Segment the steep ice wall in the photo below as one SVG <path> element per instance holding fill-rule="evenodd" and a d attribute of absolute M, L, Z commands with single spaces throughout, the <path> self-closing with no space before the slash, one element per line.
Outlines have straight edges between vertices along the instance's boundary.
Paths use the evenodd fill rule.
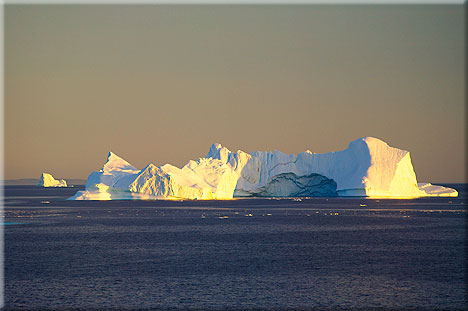
<path fill-rule="evenodd" d="M 392 197 L 415 197 L 433 195 L 458 195 L 454 189 L 428 192 L 423 189 L 419 189 L 411 161 L 409 152 L 401 149 L 391 147 L 381 140 L 371 137 L 364 137 L 351 142 L 346 150 L 321 154 L 313 153 L 309 151 L 303 152 L 296 156 L 292 154 L 286 154 L 278 151 L 270 152 L 256 151 L 248 155 L 240 151 L 233 153 L 218 144 L 213 145 L 207 156 L 216 158 L 235 167 L 240 174 L 235 193 L 254 193 L 256 189 L 263 187 L 275 176 L 286 173 L 292 173 L 298 176 L 307 176 L 313 174 L 319 174 L 337 183 L 337 192 L 339 196 Z M 439 189 L 441 186 L 431 186 Z"/>
<path fill-rule="evenodd" d="M 50 174 L 46 173 L 42 173 L 38 183 L 37 182 L 37 186 L 44 187 L 67 187 L 67 184 L 65 180 L 63 179 L 57 180 Z"/>

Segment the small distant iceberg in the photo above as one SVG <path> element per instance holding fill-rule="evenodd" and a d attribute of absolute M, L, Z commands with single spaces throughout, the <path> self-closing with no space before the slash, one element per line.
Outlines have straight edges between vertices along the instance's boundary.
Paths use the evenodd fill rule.
<path fill-rule="evenodd" d="M 142 200 L 168 199 L 219 200 L 243 197 L 312 197 L 316 196 L 329 197 L 338 196 L 347 197 L 388 198 L 409 198 L 433 196 L 456 197 L 459 193 L 453 189 L 426 183 L 418 183 L 411 161 L 410 152 L 389 146 L 386 142 L 372 137 L 364 137 L 351 142 L 346 150 L 319 154 L 308 150 L 297 155 L 279 152 L 255 151 L 249 154 L 242 151 L 233 152 L 217 143 L 213 144 L 206 156 L 195 161 L 191 160 L 184 167 L 180 168 L 167 164 L 160 167 L 150 163 L 141 171 L 112 152 L 108 154 L 107 161 L 101 170 L 92 172 L 89 176 L 84 191 L 79 191 L 69 200 L 121 200 L 125 199 Z"/>
<path fill-rule="evenodd" d="M 67 182 L 63 179 L 57 180 L 50 174 L 46 173 L 42 173 L 42 174 L 37 185 L 37 186 L 42 187 L 67 187 Z"/>

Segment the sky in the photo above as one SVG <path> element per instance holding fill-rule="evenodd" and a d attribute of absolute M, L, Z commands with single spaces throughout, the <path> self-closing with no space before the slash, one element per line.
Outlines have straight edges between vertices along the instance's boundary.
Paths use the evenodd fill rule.
<path fill-rule="evenodd" d="M 342 150 L 353 140 L 367 136 L 379 137 L 391 146 L 410 151 L 418 182 L 463 182 L 465 178 L 465 100 L 464 17 L 461 5 L 180 5 L 29 5 L 5 5 L 5 28 L 4 179 L 39 178 L 43 171 L 60 178 L 86 178 L 92 171 L 101 169 L 110 150 L 140 169 L 150 163 L 161 165 L 168 163 L 181 167 L 190 160 L 205 156 L 212 144 L 218 142 L 233 151 L 276 150 L 295 154 L 307 150 L 318 153 Z"/>

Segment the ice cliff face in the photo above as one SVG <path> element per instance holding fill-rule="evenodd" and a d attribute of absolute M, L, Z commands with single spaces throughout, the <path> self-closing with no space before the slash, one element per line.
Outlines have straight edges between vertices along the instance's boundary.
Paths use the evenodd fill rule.
<path fill-rule="evenodd" d="M 286 154 L 278 151 L 272 152 L 253 152 L 249 161 L 243 168 L 236 189 L 247 191 L 251 191 L 263 186 L 276 175 L 291 172 L 298 176 L 306 176 L 314 173 L 324 176 L 336 182 L 338 195 L 345 196 L 377 196 L 381 197 L 408 196 L 423 196 L 427 194 L 418 189 L 416 178 L 411 162 L 409 152 L 388 146 L 384 141 L 370 137 L 366 137 L 354 141 L 349 144 L 348 148 L 342 151 L 320 154 L 308 152 L 302 152 L 298 156 Z"/>
<path fill-rule="evenodd" d="M 44 187 L 67 187 L 67 185 L 66 181 L 62 179 L 60 180 L 55 180 L 53 176 L 50 174 L 46 173 L 42 173 L 42 174 L 37 185 L 37 186 Z"/>
<path fill-rule="evenodd" d="M 104 168 L 89 175 L 85 191 L 78 192 L 72 199 L 230 199 L 234 197 L 256 196 L 279 197 L 334 196 L 396 197 L 442 196 L 458 196 L 455 190 L 429 184 L 418 184 L 412 165 L 409 152 L 388 146 L 384 141 L 370 137 L 365 137 L 351 142 L 346 150 L 322 154 L 316 154 L 309 151 L 303 152 L 298 155 L 286 154 L 278 151 L 270 152 L 255 151 L 250 154 L 240 151 L 234 153 L 219 144 L 213 144 L 206 157 L 188 163 L 181 169 L 168 164 L 160 167 L 150 164 L 140 171 L 121 158 L 110 152 Z"/>

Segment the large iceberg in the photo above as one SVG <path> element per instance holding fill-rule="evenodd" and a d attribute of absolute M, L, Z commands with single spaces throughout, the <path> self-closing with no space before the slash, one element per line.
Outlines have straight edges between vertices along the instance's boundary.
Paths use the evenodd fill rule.
<path fill-rule="evenodd" d="M 57 180 L 50 174 L 46 173 L 42 173 L 38 183 L 37 182 L 37 186 L 42 187 L 67 187 L 67 182 L 63 179 Z"/>
<path fill-rule="evenodd" d="M 79 191 L 69 199 L 80 200 L 140 199 L 231 199 L 237 197 L 300 197 L 323 196 L 346 196 L 402 198 L 432 196 L 459 196 L 456 190 L 426 183 L 418 184 L 408 151 L 392 147 L 377 138 L 365 137 L 351 142 L 346 150 L 321 154 L 306 151 L 297 155 L 284 153 L 277 151 L 272 152 L 256 151 L 249 154 L 242 151 L 232 152 L 219 144 L 213 144 L 206 157 L 191 161 L 181 168 L 167 164 L 159 167 L 149 163 L 142 171 L 137 169 L 111 151 L 102 170 L 90 173 L 84 191 Z"/>

